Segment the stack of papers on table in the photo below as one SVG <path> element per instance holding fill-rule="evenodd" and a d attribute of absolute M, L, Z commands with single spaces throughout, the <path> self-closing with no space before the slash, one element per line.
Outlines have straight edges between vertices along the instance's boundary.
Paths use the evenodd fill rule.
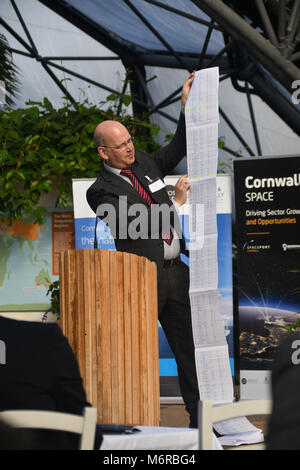
<path fill-rule="evenodd" d="M 241 417 L 239 418 L 235 418 L 214 424 L 214 428 L 216 432 L 222 436 L 218 438 L 218 440 L 222 446 L 237 446 L 245 444 L 250 444 L 262 442 L 264 441 L 264 436 L 262 430 L 253 425 L 246 417 Z"/>

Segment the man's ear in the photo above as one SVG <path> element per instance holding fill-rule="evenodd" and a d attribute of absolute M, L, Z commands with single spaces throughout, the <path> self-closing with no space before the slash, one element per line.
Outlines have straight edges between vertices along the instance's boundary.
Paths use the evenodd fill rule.
<path fill-rule="evenodd" d="M 99 154 L 104 160 L 108 160 L 109 158 L 105 151 L 104 147 L 100 146 L 97 149 Z"/>

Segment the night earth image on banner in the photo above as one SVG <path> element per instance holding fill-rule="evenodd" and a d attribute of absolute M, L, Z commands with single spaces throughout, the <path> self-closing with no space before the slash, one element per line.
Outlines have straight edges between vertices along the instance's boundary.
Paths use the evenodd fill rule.
<path fill-rule="evenodd" d="M 287 156 L 285 157 L 270 157 L 235 160 L 234 165 L 236 213 L 236 228 L 238 248 L 237 270 L 238 278 L 239 339 L 240 345 L 240 369 L 251 370 L 271 370 L 275 351 L 283 335 L 287 334 L 287 325 L 295 323 L 300 316 L 300 156 Z"/>

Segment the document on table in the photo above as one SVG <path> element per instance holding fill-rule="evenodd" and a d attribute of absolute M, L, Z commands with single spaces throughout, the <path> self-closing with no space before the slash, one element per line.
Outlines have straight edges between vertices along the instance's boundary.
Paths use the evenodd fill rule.
<path fill-rule="evenodd" d="M 216 423 L 213 428 L 221 435 L 218 439 L 221 445 L 232 446 L 236 446 L 246 444 L 258 443 L 264 441 L 264 436 L 262 430 L 253 425 L 246 417 L 239 417 Z"/>

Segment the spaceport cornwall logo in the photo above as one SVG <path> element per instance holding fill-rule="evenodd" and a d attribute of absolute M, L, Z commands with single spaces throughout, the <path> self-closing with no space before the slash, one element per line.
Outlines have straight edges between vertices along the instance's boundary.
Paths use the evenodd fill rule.
<path fill-rule="evenodd" d="M 283 243 L 282 246 L 283 251 L 294 250 L 300 250 L 300 245 L 298 244 L 289 244 Z"/>

